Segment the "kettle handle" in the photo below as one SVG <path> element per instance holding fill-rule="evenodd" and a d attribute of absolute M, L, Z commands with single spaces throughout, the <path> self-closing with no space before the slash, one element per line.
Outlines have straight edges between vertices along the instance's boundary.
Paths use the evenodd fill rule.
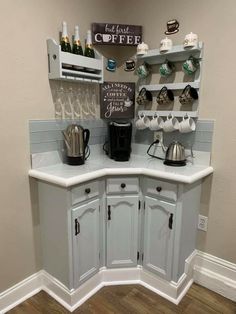
<path fill-rule="evenodd" d="M 83 132 L 84 145 L 84 149 L 87 147 L 90 136 L 90 131 L 88 129 L 84 129 Z"/>

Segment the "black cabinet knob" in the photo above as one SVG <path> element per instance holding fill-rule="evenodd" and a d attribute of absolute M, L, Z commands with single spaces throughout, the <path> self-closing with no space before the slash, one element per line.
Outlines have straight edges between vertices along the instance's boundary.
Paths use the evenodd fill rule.
<path fill-rule="evenodd" d="M 157 192 L 161 192 L 162 188 L 163 187 L 158 186 L 156 189 Z"/>
<path fill-rule="evenodd" d="M 126 184 L 125 183 L 121 183 L 121 187 L 123 190 L 126 186 Z"/>
<path fill-rule="evenodd" d="M 92 191 L 91 190 L 90 188 L 86 188 L 85 191 L 86 194 L 88 194 Z"/>

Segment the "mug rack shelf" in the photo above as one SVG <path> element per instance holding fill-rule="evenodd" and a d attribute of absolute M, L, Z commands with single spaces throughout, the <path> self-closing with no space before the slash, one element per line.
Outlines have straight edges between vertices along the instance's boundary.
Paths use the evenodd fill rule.
<path fill-rule="evenodd" d="M 179 118 L 183 117 L 187 115 L 192 118 L 197 118 L 198 116 L 198 112 L 196 111 L 180 111 L 166 110 L 168 111 L 162 110 L 157 111 L 145 110 L 142 110 L 138 111 L 138 113 L 139 116 L 143 116 L 143 115 L 151 117 L 155 115 L 156 114 L 162 117 L 166 117 L 170 115 L 171 114 L 177 118 Z"/>
<path fill-rule="evenodd" d="M 95 58 L 91 58 L 61 51 L 61 46 L 53 39 L 47 39 L 48 63 L 48 75 L 49 79 L 58 80 L 87 82 L 96 83 L 103 83 L 104 78 L 103 67 L 103 58 L 95 49 Z M 80 71 L 76 70 L 76 66 L 82 68 Z M 69 65 L 72 69 L 65 68 Z"/>
<path fill-rule="evenodd" d="M 203 43 L 204 42 L 199 42 L 197 47 L 191 48 L 183 48 L 183 45 L 179 45 L 173 46 L 171 50 L 167 52 L 162 52 L 161 53 L 159 49 L 153 49 L 148 51 L 146 55 L 138 56 L 137 55 L 137 60 L 145 61 L 146 62 L 151 65 L 156 64 L 160 64 L 164 62 L 167 58 L 169 61 L 176 62 L 183 61 L 189 58 L 191 55 L 198 58 L 202 57 Z"/>
<path fill-rule="evenodd" d="M 141 56 L 137 56 L 137 61 L 140 63 L 145 62 L 150 65 L 159 65 L 165 62 L 167 58 L 170 62 L 181 62 L 187 60 L 191 56 L 199 59 L 199 67 L 193 76 L 193 80 L 189 82 L 178 82 L 162 84 L 155 84 L 143 85 L 139 86 L 139 91 L 143 88 L 151 92 L 157 92 L 161 90 L 165 86 L 169 89 L 173 91 L 179 91 L 183 90 L 188 85 L 197 89 L 199 94 L 200 89 L 201 77 L 203 50 L 204 46 L 203 42 L 199 42 L 197 47 L 184 49 L 183 45 L 179 45 L 173 46 L 171 50 L 167 52 L 163 53 L 158 49 L 149 50 L 146 55 Z M 183 117 L 187 114 L 193 118 L 198 118 L 199 105 L 200 101 L 199 100 L 194 103 L 191 111 L 186 111 L 178 110 L 180 111 L 170 110 L 155 110 L 157 111 L 144 110 L 138 111 L 138 114 L 144 114 L 148 116 L 153 116 L 155 113 L 163 117 L 165 117 L 172 113 L 176 117 Z"/>
<path fill-rule="evenodd" d="M 200 82 L 198 81 L 194 81 L 192 82 L 171 83 L 163 84 L 145 85 L 141 85 L 139 88 L 140 91 L 142 88 L 146 88 L 147 90 L 152 92 L 159 91 L 165 86 L 169 89 L 174 90 L 183 90 L 188 84 L 195 88 L 195 89 L 199 89 L 200 85 Z"/>

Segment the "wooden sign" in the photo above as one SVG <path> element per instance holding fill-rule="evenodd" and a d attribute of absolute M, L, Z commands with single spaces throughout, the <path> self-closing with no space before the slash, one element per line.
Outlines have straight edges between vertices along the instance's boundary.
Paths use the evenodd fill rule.
<path fill-rule="evenodd" d="M 114 119 L 118 118 L 129 119 L 134 118 L 135 96 L 135 83 L 125 82 L 105 82 L 100 85 L 100 106 L 101 110 L 100 114 L 101 118 L 106 119 Z"/>
<path fill-rule="evenodd" d="M 92 26 L 92 38 L 93 44 L 110 45 L 124 45 L 137 46 L 138 44 L 142 42 L 142 26 L 132 25 L 115 24 L 103 23 L 93 23 Z"/>

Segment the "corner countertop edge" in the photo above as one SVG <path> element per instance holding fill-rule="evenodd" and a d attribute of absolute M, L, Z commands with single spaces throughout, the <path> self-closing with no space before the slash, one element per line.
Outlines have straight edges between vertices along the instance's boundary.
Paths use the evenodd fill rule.
<path fill-rule="evenodd" d="M 174 174 L 170 172 L 156 170 L 143 168 L 105 168 L 89 172 L 88 173 L 74 176 L 71 178 L 64 178 L 35 169 L 31 169 L 28 173 L 30 177 L 31 177 L 67 188 L 68 188 L 74 185 L 102 177 L 112 175 L 144 175 L 177 182 L 182 183 L 190 184 L 195 182 L 207 176 L 213 172 L 213 167 L 209 166 L 204 169 L 192 175 L 188 175 Z"/>

